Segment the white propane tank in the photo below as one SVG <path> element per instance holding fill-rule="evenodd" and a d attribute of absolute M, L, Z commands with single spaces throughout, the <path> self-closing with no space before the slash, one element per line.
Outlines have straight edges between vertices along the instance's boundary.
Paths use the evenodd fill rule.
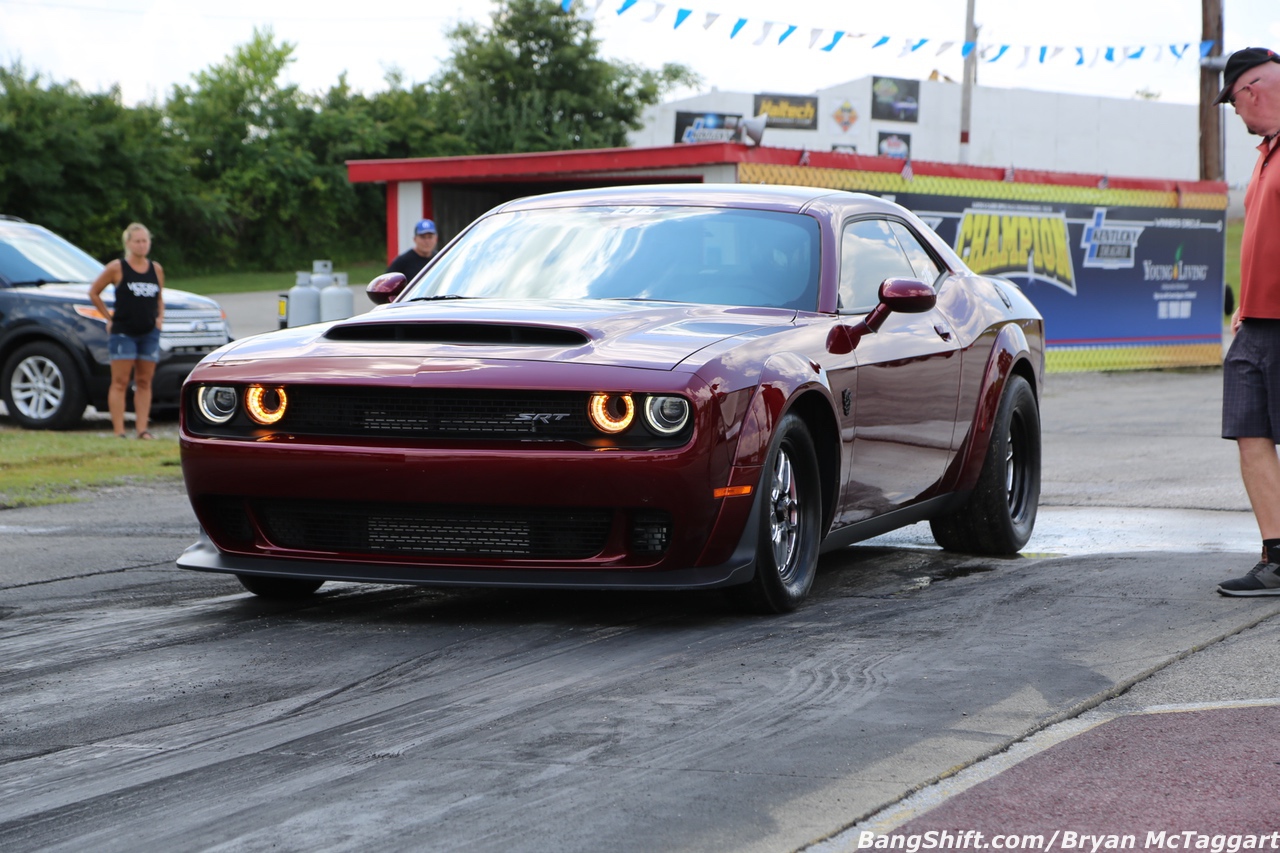
<path fill-rule="evenodd" d="M 344 272 L 337 272 L 332 274 L 332 282 L 320 291 L 320 318 L 322 322 L 344 319 L 351 317 L 353 313 L 353 296 L 348 287 L 348 274 Z"/>
<path fill-rule="evenodd" d="M 287 324 L 289 328 L 320 322 L 320 291 L 312 283 L 312 273 L 299 270 L 296 274 L 296 284 L 289 290 L 287 308 Z"/>
<path fill-rule="evenodd" d="M 330 284 L 332 280 L 332 261 L 328 260 L 313 260 L 313 267 L 311 275 L 311 285 L 317 289 L 322 290 Z"/>

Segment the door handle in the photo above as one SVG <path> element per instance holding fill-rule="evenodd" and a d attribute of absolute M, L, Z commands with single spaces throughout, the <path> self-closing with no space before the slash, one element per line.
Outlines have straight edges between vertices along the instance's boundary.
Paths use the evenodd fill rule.
<path fill-rule="evenodd" d="M 950 341 L 952 337 L 952 332 L 946 324 L 942 323 L 938 323 L 934 325 L 935 331 L 943 341 Z"/>

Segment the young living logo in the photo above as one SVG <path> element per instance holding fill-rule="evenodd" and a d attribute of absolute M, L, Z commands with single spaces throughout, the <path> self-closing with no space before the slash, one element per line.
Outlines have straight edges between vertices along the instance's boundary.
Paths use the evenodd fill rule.
<path fill-rule="evenodd" d="M 1207 281 L 1209 265 L 1196 265 L 1184 263 L 1181 259 L 1182 247 L 1178 247 L 1173 264 L 1159 264 L 1146 260 L 1142 261 L 1144 276 L 1144 280 L 1165 282 L 1178 281 Z"/>

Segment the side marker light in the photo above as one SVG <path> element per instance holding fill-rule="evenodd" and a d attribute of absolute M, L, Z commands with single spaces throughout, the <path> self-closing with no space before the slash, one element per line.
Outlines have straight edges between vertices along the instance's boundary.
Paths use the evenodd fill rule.
<path fill-rule="evenodd" d="M 753 493 L 753 486 L 749 485 L 744 485 L 740 486 L 732 486 L 713 489 L 713 496 L 718 499 L 721 498 L 739 496 L 747 496 Z"/>

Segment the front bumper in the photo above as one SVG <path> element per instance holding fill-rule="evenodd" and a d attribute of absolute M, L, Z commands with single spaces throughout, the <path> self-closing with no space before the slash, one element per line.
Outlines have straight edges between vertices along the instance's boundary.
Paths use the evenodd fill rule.
<path fill-rule="evenodd" d="M 184 477 L 206 541 L 181 559 L 178 565 L 205 570 L 385 582 L 418 583 L 689 588 L 737 583 L 750 576 L 755 544 L 752 495 L 715 498 L 714 485 L 758 480 L 759 470 L 722 467 L 712 460 L 725 458 L 698 441 L 678 449 L 599 451 L 545 447 L 535 442 L 414 448 L 391 444 L 284 441 L 239 441 L 182 436 Z M 595 534 L 580 533 L 593 524 Z"/>
<path fill-rule="evenodd" d="M 596 590 L 684 590 L 720 588 L 749 582 L 754 574 L 756 549 L 754 535 L 744 535 L 727 562 L 714 566 L 661 570 L 594 570 L 589 572 L 523 568 L 457 568 L 389 563 L 345 562 L 310 559 L 278 559 L 222 553 L 202 530 L 199 539 L 184 551 L 177 561 L 179 568 L 210 572 L 347 582 L 401 584 L 442 587 L 550 588 Z M 746 529 L 753 532 L 757 527 L 750 523 Z"/>

